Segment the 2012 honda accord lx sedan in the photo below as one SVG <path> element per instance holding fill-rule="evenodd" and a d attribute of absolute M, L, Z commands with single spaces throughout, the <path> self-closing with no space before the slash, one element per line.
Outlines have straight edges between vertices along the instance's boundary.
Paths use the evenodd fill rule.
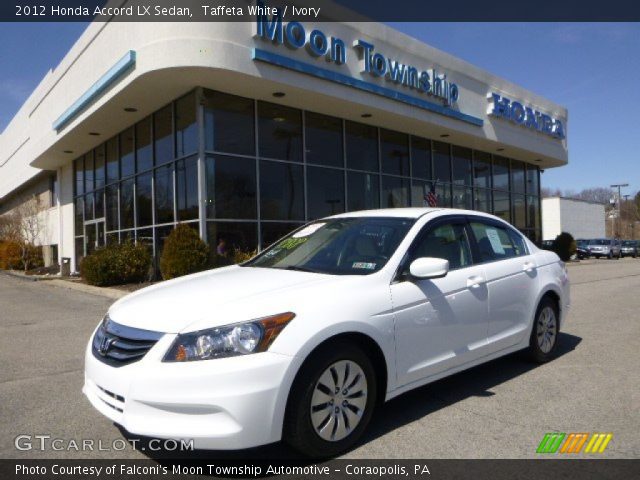
<path fill-rule="evenodd" d="M 540 250 L 509 224 L 493 216 L 461 209 L 383 209 L 343 214 L 308 223 L 243 264 L 202 272 L 145 288 L 116 301 L 96 329 L 87 347 L 84 392 L 95 408 L 131 433 L 158 438 L 193 439 L 196 448 L 239 449 L 284 440 L 309 456 L 333 456 L 353 446 L 368 425 L 376 406 L 406 391 L 517 350 L 526 349 L 534 361 L 545 362 L 552 358 L 569 305 L 569 283 L 565 266 L 553 252 Z"/>

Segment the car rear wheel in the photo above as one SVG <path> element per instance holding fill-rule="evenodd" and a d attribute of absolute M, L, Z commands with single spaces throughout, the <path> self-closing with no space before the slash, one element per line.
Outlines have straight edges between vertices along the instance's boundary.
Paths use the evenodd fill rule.
<path fill-rule="evenodd" d="M 530 338 L 530 343 L 528 351 L 530 359 L 538 363 L 545 363 L 552 359 L 557 347 L 559 331 L 559 317 L 557 304 L 553 299 L 547 296 L 543 298 L 537 309 Z"/>
<path fill-rule="evenodd" d="M 377 382 L 372 362 L 364 351 L 356 345 L 345 342 L 315 352 L 304 364 L 294 383 L 287 406 L 283 431 L 284 440 L 306 456 L 318 458 L 338 455 L 352 447 L 362 435 L 370 420 L 376 404 L 377 392 Z"/>

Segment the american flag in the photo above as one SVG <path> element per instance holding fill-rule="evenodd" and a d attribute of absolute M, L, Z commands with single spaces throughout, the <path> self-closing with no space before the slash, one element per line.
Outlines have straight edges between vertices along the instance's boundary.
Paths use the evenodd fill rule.
<path fill-rule="evenodd" d="M 425 205 L 426 206 L 432 207 L 436 207 L 437 205 L 437 195 L 435 190 L 436 188 L 436 182 L 432 182 L 431 185 L 430 189 L 428 193 L 424 195 Z"/>

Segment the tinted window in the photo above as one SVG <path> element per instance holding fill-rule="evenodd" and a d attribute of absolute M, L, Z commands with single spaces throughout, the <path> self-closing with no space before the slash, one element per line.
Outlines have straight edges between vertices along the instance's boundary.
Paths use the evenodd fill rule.
<path fill-rule="evenodd" d="M 470 149 L 454 146 L 452 149 L 453 183 L 457 185 L 463 185 L 472 186 L 471 154 L 471 150 Z"/>
<path fill-rule="evenodd" d="M 277 243 L 247 264 L 247 266 L 306 271 L 331 274 L 339 274 L 366 275 L 380 270 L 394 253 L 398 245 L 414 222 L 412 219 L 392 218 L 348 218 L 317 222 L 308 225 Z"/>
<path fill-rule="evenodd" d="M 136 155 L 137 171 L 140 172 L 148 170 L 153 166 L 151 138 L 151 118 L 149 117 L 136 124 Z"/>
<path fill-rule="evenodd" d="M 409 139 L 408 135 L 393 131 L 381 129 L 380 134 L 380 144 L 382 159 L 381 163 L 382 167 L 382 172 L 397 175 L 409 176 Z"/>
<path fill-rule="evenodd" d="M 155 162 L 157 166 L 172 160 L 174 157 L 172 135 L 173 128 L 172 123 L 172 108 L 170 104 L 168 106 L 155 113 L 153 117 L 154 127 L 154 144 Z"/>
<path fill-rule="evenodd" d="M 308 214 L 309 219 L 315 219 L 340 213 L 345 212 L 344 183 L 344 171 L 310 166 L 307 169 L 307 176 Z"/>
<path fill-rule="evenodd" d="M 84 156 L 84 177 L 85 191 L 89 192 L 95 189 L 94 182 L 94 171 L 93 152 L 92 152 Z"/>
<path fill-rule="evenodd" d="M 305 112 L 305 137 L 306 159 L 307 163 L 341 167 L 343 166 L 343 147 L 342 120 L 337 118 L 327 116 L 315 113 Z"/>
<path fill-rule="evenodd" d="M 198 147 L 198 136 L 196 118 L 195 94 L 191 93 L 175 102 L 175 113 L 176 117 L 175 121 L 176 129 L 176 147 L 177 157 L 181 157 L 197 151 Z"/>
<path fill-rule="evenodd" d="M 205 145 L 207 150 L 251 155 L 255 154 L 254 117 L 254 100 L 208 90 L 204 90 L 204 99 Z"/>
<path fill-rule="evenodd" d="M 112 185 L 105 188 L 106 212 L 106 227 L 107 231 L 116 230 L 119 228 L 118 211 L 118 185 Z"/>
<path fill-rule="evenodd" d="M 518 247 L 514 244 L 507 228 L 497 226 L 482 222 L 472 221 L 470 224 L 475 237 L 479 252 L 481 262 L 496 261 L 514 257 L 526 253 L 522 244 Z"/>
<path fill-rule="evenodd" d="M 106 142 L 106 162 L 107 166 L 106 169 L 107 183 L 112 183 L 118 180 L 120 175 L 119 172 L 119 164 L 118 141 L 116 136 Z"/>
<path fill-rule="evenodd" d="M 506 158 L 498 156 L 494 156 L 493 169 L 493 188 L 498 189 L 505 190 L 509 190 L 509 160 Z"/>
<path fill-rule="evenodd" d="M 364 170 L 377 172 L 379 170 L 378 159 L 377 128 L 367 125 L 348 121 L 345 122 L 346 142 L 347 167 L 351 169 Z"/>
<path fill-rule="evenodd" d="M 198 218 L 199 209 L 198 194 L 197 158 L 192 157 L 187 159 L 181 160 L 176 163 L 176 192 L 178 221 L 190 220 Z"/>
<path fill-rule="evenodd" d="M 412 261 L 418 258 L 427 257 L 441 258 L 449 261 L 449 268 L 452 270 L 465 267 L 472 263 L 469 244 L 463 224 L 445 223 L 432 228 L 413 245 L 410 257 Z"/>
<path fill-rule="evenodd" d="M 120 164 L 122 177 L 126 177 L 134 174 L 135 169 L 134 152 L 134 128 L 129 128 L 119 135 L 120 152 Z"/>
<path fill-rule="evenodd" d="M 511 164 L 511 188 L 512 192 L 523 194 L 525 193 L 525 165 L 521 162 L 512 159 Z"/>
<path fill-rule="evenodd" d="M 154 176 L 155 197 L 156 217 L 156 223 L 168 223 L 174 221 L 173 190 L 173 170 L 172 166 L 169 166 L 156 169 Z"/>
<path fill-rule="evenodd" d="M 100 145 L 99 147 L 94 150 L 95 174 L 95 179 L 94 177 L 95 184 L 95 188 L 100 188 L 104 187 L 105 183 L 105 152 L 104 145 Z"/>
<path fill-rule="evenodd" d="M 412 136 L 411 143 L 411 154 L 412 176 L 416 178 L 431 179 L 431 144 L 429 140 Z"/>
<path fill-rule="evenodd" d="M 265 161 L 260 161 L 260 167 L 261 218 L 268 220 L 304 220 L 303 185 L 303 166 Z"/>
<path fill-rule="evenodd" d="M 81 157 L 74 162 L 75 168 L 75 195 L 82 195 L 84 192 L 84 157 Z"/>
<path fill-rule="evenodd" d="M 379 191 L 379 175 L 366 173 L 354 172 L 347 172 L 348 208 L 349 211 L 355 211 L 379 208 L 380 204 Z"/>
<path fill-rule="evenodd" d="M 120 221 L 121 225 L 120 228 L 125 229 L 134 227 L 134 179 L 130 178 L 121 182 L 120 187 Z"/>
<path fill-rule="evenodd" d="M 207 177 L 207 217 L 215 218 L 257 219 L 256 195 L 256 168 L 255 159 L 232 157 L 218 155 L 207 157 L 206 171 Z"/>
<path fill-rule="evenodd" d="M 302 128 L 301 111 L 293 108 L 266 102 L 258 102 L 258 122 L 259 154 L 263 157 L 300 162 L 302 158 Z"/>
<path fill-rule="evenodd" d="M 488 188 L 492 188 L 491 177 L 491 155 L 487 153 L 483 152 L 474 151 L 473 171 L 474 179 L 474 185 L 477 187 Z"/>
<path fill-rule="evenodd" d="M 136 177 L 136 197 L 137 219 L 137 225 L 140 226 L 152 225 L 152 207 L 151 184 L 151 172 L 146 173 Z"/>
<path fill-rule="evenodd" d="M 390 208 L 409 207 L 409 178 L 393 177 L 382 175 L 382 208 Z"/>
<path fill-rule="evenodd" d="M 450 150 L 450 146 L 448 144 L 440 142 L 433 142 L 433 162 L 434 178 L 439 182 L 451 182 Z"/>

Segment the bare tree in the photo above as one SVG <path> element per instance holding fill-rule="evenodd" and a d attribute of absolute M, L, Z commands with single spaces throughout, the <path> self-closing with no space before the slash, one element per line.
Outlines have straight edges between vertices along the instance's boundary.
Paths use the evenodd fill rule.
<path fill-rule="evenodd" d="M 43 219 L 42 213 L 45 209 L 40 203 L 39 198 L 35 195 L 20 203 L 12 212 L 6 215 L 9 219 L 6 221 L 9 238 L 19 243 L 21 250 L 21 260 L 24 271 L 27 271 L 36 261 L 37 244 L 45 233 L 46 225 Z"/>

